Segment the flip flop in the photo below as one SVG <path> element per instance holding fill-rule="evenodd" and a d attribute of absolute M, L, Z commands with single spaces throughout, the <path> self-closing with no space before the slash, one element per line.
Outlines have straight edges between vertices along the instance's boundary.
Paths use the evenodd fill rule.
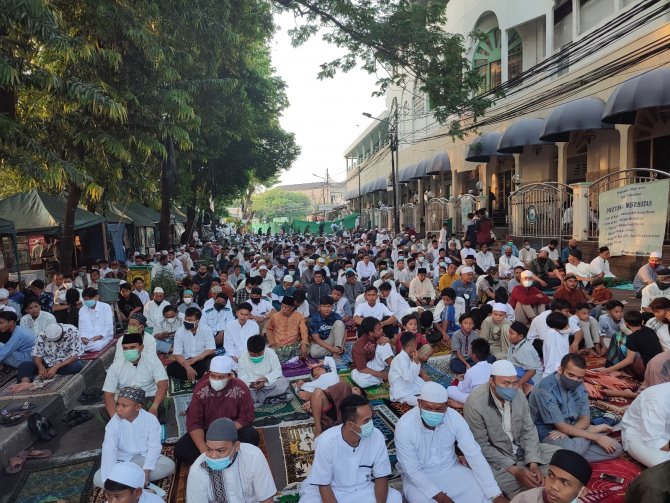
<path fill-rule="evenodd" d="M 20 412 L 14 413 L 9 413 L 5 414 L 3 410 L 3 414 L 0 417 L 0 423 L 2 426 L 9 427 L 19 424 L 28 417 L 28 414 Z"/>
<path fill-rule="evenodd" d="M 56 433 L 50 421 L 44 417 L 38 414 L 34 413 L 28 416 L 28 425 L 31 431 L 42 441 L 48 441 L 55 437 Z"/>
<path fill-rule="evenodd" d="M 96 403 L 101 400 L 103 393 L 102 388 L 92 387 L 87 387 L 82 393 L 78 399 L 81 404 L 88 405 Z"/>
<path fill-rule="evenodd" d="M 76 413 L 67 423 L 71 428 L 79 425 L 90 420 L 94 417 L 89 411 L 85 410 L 74 410 L 76 411 L 71 411 Z"/>
<path fill-rule="evenodd" d="M 10 458 L 9 464 L 4 471 L 8 474 L 15 474 L 21 471 L 26 460 L 27 456 L 27 451 L 21 451 L 18 455 Z"/>
<path fill-rule="evenodd" d="M 42 459 L 50 457 L 52 455 L 52 451 L 48 449 L 41 450 L 37 449 L 30 449 L 27 451 L 21 451 L 26 454 L 26 459 Z"/>

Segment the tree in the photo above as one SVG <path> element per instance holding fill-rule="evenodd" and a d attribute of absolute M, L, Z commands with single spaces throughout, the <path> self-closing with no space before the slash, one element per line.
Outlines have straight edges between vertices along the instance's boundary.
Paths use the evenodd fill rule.
<path fill-rule="evenodd" d="M 309 212 L 311 206 L 311 202 L 308 196 L 300 192 L 291 192 L 283 190 L 279 188 L 275 188 L 252 196 L 252 201 L 253 215 L 261 221 L 270 222 L 275 218 L 284 217 L 288 217 L 292 219 L 297 219 L 304 218 Z"/>
<path fill-rule="evenodd" d="M 358 66 L 372 74 L 385 74 L 377 80 L 378 88 L 375 94 L 383 95 L 390 86 L 406 87 L 416 79 L 421 92 L 425 92 L 431 104 L 431 112 L 440 123 L 449 123 L 451 135 L 462 136 L 460 120 L 463 116 L 480 117 L 492 103 L 492 96 L 480 96 L 478 92 L 481 78 L 471 66 L 465 55 L 465 39 L 459 34 L 445 33 L 444 27 L 448 2 L 444 0 L 387 0 L 380 2 L 349 0 L 273 0 L 279 9 L 293 11 L 298 26 L 291 31 L 294 46 L 298 46 L 319 33 L 325 41 L 347 50 L 343 57 L 321 64 L 320 79 L 332 77 L 339 71 L 346 72 Z"/>

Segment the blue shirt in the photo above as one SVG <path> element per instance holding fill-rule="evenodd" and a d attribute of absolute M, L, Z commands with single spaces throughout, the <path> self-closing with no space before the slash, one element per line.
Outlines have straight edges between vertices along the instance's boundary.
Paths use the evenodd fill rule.
<path fill-rule="evenodd" d="M 464 285 L 460 278 L 452 283 L 451 287 L 456 291 L 456 296 L 461 297 L 465 299 L 466 307 L 470 309 L 476 307 L 477 303 L 477 294 L 475 282 L 471 281 L 468 285 Z"/>
<path fill-rule="evenodd" d="M 16 364 L 32 360 L 32 350 L 35 343 L 35 337 L 29 329 L 21 326 L 16 326 L 7 343 L 0 345 L 0 363 L 15 367 L 18 366 Z"/>
<path fill-rule="evenodd" d="M 588 396 L 583 384 L 572 391 L 566 390 L 560 383 L 560 375 L 556 372 L 542 379 L 535 387 L 531 393 L 529 400 L 529 405 L 531 416 L 537 428 L 539 438 L 541 442 L 555 429 L 555 424 L 563 423 L 574 425 L 582 416 L 590 416 Z"/>
<path fill-rule="evenodd" d="M 317 333 L 322 341 L 328 339 L 330 332 L 335 321 L 341 320 L 341 316 L 334 312 L 333 312 L 326 318 L 323 317 L 319 311 L 309 317 L 308 326 L 310 336 Z"/>

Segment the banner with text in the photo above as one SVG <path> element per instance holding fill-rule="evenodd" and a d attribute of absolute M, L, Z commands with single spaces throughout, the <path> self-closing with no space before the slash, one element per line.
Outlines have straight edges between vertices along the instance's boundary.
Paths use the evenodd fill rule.
<path fill-rule="evenodd" d="M 670 185 L 670 179 L 657 181 L 633 184 L 601 193 L 599 197 L 599 246 L 608 246 L 612 256 L 625 255 L 640 255 L 645 256 L 654 251 L 661 251 L 664 239 L 668 214 L 668 197 Z"/>

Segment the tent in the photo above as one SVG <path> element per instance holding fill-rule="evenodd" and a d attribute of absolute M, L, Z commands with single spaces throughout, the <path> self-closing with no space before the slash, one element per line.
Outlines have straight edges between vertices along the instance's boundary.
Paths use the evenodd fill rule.
<path fill-rule="evenodd" d="M 17 272 L 19 281 L 21 280 L 20 269 L 18 262 L 18 245 L 16 231 L 14 224 L 12 221 L 7 220 L 0 218 L 0 236 L 9 236 L 12 242 L 13 264 L 13 268 Z M 7 262 L 4 263 L 7 265 Z"/>
<path fill-rule="evenodd" d="M 136 201 L 128 203 L 110 203 L 105 210 L 105 214 L 112 236 L 116 256 L 124 261 L 123 248 L 132 249 L 146 253 L 156 248 L 156 229 L 160 219 L 160 214 Z M 126 229 L 133 229 L 126 234 Z"/>
<path fill-rule="evenodd" d="M 0 218 L 0 235 L 6 235 L 15 236 L 16 234 L 16 230 L 13 222 L 11 221 Z"/>
<path fill-rule="evenodd" d="M 66 200 L 34 189 L 29 192 L 19 194 L 0 200 L 0 218 L 12 221 L 16 229 L 16 234 L 20 235 L 33 234 L 41 234 L 57 236 L 61 234 L 66 210 Z M 74 227 L 76 231 L 104 224 L 105 218 L 77 207 L 75 215 Z"/>

